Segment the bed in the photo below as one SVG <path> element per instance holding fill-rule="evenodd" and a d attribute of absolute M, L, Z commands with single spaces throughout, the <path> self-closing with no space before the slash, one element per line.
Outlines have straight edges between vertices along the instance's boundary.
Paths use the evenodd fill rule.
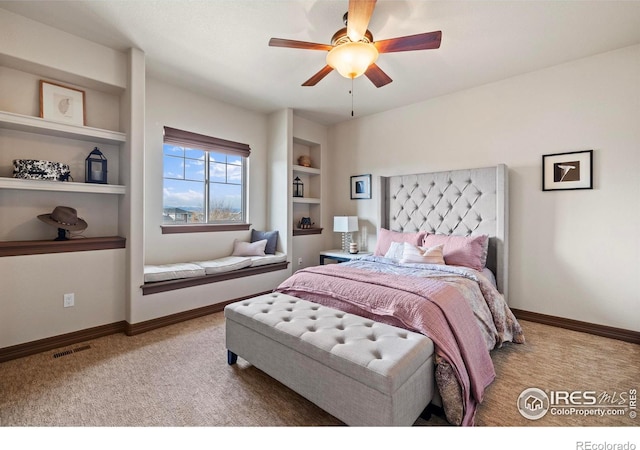
<path fill-rule="evenodd" d="M 433 340 L 436 352 L 434 375 L 439 396 L 433 403 L 443 407 L 447 420 L 454 425 L 473 425 L 477 405 L 482 402 L 485 389 L 496 377 L 489 352 L 506 342 L 525 343 L 522 329 L 508 306 L 508 168 L 503 164 L 491 167 L 420 174 L 380 177 L 379 187 L 380 215 L 376 248 L 373 255 L 345 263 L 311 267 L 298 271 L 278 286 L 277 291 L 377 321 L 419 332 Z"/>

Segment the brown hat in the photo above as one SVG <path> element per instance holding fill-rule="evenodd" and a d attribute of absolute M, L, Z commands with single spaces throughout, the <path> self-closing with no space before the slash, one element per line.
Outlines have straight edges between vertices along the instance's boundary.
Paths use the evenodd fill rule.
<path fill-rule="evenodd" d="M 44 222 L 59 228 L 72 231 L 77 231 L 86 229 L 88 225 L 83 219 L 77 217 L 77 212 L 74 208 L 63 206 L 56 206 L 52 213 L 39 215 L 37 217 Z"/>

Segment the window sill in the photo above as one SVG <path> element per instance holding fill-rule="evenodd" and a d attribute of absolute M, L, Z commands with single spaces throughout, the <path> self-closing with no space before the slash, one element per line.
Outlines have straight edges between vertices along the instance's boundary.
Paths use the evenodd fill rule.
<path fill-rule="evenodd" d="M 240 231 L 249 230 L 251 224 L 241 223 L 243 224 L 205 224 L 183 225 L 161 225 L 162 234 L 171 234 L 190 233 L 209 232 Z"/>

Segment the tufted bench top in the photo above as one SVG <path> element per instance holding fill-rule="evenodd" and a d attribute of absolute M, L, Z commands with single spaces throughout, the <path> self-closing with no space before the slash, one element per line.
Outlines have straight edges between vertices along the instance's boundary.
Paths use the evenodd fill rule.
<path fill-rule="evenodd" d="M 233 303 L 225 306 L 225 317 L 249 328 L 313 359 L 382 393 L 392 394 L 433 355 L 433 342 L 424 335 L 378 322 L 281 293 L 272 293 Z"/>

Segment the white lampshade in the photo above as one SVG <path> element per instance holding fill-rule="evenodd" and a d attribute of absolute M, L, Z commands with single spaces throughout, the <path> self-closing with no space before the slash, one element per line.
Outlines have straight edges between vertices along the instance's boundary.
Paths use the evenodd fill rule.
<path fill-rule="evenodd" d="M 338 45 L 329 51 L 326 58 L 327 64 L 339 72 L 344 77 L 353 79 L 360 76 L 365 73 L 369 66 L 377 60 L 379 52 L 374 45 L 370 43 L 360 42 L 348 42 L 343 44 Z"/>
<path fill-rule="evenodd" d="M 334 222 L 333 231 L 337 232 L 350 233 L 348 232 L 358 231 L 358 216 L 334 216 Z"/>

